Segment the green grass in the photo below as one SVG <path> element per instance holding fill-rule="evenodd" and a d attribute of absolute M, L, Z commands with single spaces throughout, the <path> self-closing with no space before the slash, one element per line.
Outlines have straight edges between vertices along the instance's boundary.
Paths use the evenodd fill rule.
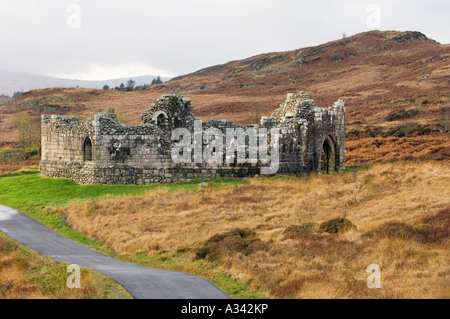
<path fill-rule="evenodd" d="M 198 189 L 198 184 L 204 181 L 217 186 L 224 185 L 238 185 L 244 182 L 240 179 L 224 178 L 220 179 L 202 180 L 197 180 L 189 182 L 162 185 L 154 184 L 146 186 L 126 185 L 80 185 L 68 179 L 52 179 L 40 177 L 38 171 L 29 171 L 10 174 L 0 177 L 0 202 L 24 209 L 31 209 L 42 208 L 50 205 L 54 206 L 66 204 L 73 201 L 91 200 L 100 198 L 107 195 L 116 196 L 126 196 L 141 195 L 151 190 L 160 189 L 167 189 L 171 191 L 188 190 L 194 190 Z"/>
<path fill-rule="evenodd" d="M 361 170 L 366 170 L 372 167 L 374 165 L 372 164 L 359 164 L 361 165 L 347 166 L 345 168 L 345 173 L 356 172 L 354 171 Z"/>
<path fill-rule="evenodd" d="M 28 171 L 10 174 L 0 177 L 0 203 L 7 206 L 20 210 L 37 218 L 42 219 L 54 227 L 59 228 L 59 221 L 55 220 L 54 214 L 49 214 L 43 209 L 47 207 L 63 206 L 71 202 L 100 199 L 105 196 L 135 196 L 142 195 L 149 191 L 159 189 L 167 189 L 171 191 L 194 190 L 198 189 L 198 184 L 205 180 L 199 180 L 183 183 L 169 184 L 163 185 L 155 184 L 146 186 L 126 185 L 80 185 L 68 179 L 52 179 L 40 177 L 38 171 Z M 242 179 L 223 178 L 224 179 L 214 179 L 206 181 L 211 185 L 218 187 L 221 185 L 238 185 L 244 182 Z"/>
<path fill-rule="evenodd" d="M 226 178 L 203 180 L 195 180 L 190 182 L 160 185 L 156 184 L 144 186 L 126 185 L 80 185 L 68 179 L 52 179 L 40 177 L 38 171 L 27 171 L 14 173 L 0 177 L 0 204 L 19 210 L 36 219 L 61 234 L 112 257 L 152 267 L 174 270 L 181 270 L 186 263 L 190 263 L 197 274 L 208 279 L 235 298 L 261 298 L 256 292 L 251 291 L 249 285 L 237 281 L 228 277 L 218 269 L 218 265 L 207 261 L 194 261 L 186 258 L 186 254 L 180 253 L 160 252 L 150 257 L 146 254 L 119 255 L 102 242 L 93 240 L 69 227 L 66 223 L 64 218 L 57 208 L 73 202 L 78 202 L 88 200 L 98 200 L 106 196 L 138 196 L 150 191 L 161 189 L 172 191 L 197 190 L 200 182 L 207 182 L 210 187 L 219 187 L 223 185 L 238 185 L 244 183 L 243 179 Z"/>

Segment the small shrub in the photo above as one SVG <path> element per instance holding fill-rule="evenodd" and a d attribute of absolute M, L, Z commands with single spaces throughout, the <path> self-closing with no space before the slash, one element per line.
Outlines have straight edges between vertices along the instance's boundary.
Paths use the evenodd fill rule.
<path fill-rule="evenodd" d="M 436 233 L 432 234 L 428 233 L 425 237 L 429 239 L 435 239 L 435 241 L 438 241 L 450 238 L 450 206 L 439 211 L 437 214 L 423 218 L 422 222 L 426 225 L 434 226 L 434 229 L 430 229 Z"/>
<path fill-rule="evenodd" d="M 402 110 L 391 112 L 386 118 L 387 121 L 393 121 L 406 119 L 411 118 L 419 114 L 419 112 L 417 109 L 413 109 L 409 110 L 402 109 Z"/>
<path fill-rule="evenodd" d="M 385 137 L 392 136 L 399 137 L 403 137 L 413 135 L 422 135 L 431 132 L 431 128 L 427 125 L 422 125 L 415 122 L 408 122 L 398 126 L 392 127 L 384 132 L 383 132 L 382 136 Z"/>
<path fill-rule="evenodd" d="M 404 223 L 398 222 L 388 222 L 376 228 L 375 230 L 368 233 L 370 235 L 378 235 L 379 237 L 386 238 L 393 238 L 410 239 L 412 236 L 413 231 L 413 227 L 410 225 Z"/>
<path fill-rule="evenodd" d="M 423 224 L 411 225 L 399 222 L 388 222 L 367 233 L 366 236 L 384 238 L 397 238 L 407 240 L 415 240 L 424 243 L 435 243 L 450 237 L 450 208 L 442 210 L 435 215 L 425 217 L 423 220 Z"/>
<path fill-rule="evenodd" d="M 202 247 L 197 250 L 196 253 L 195 259 L 205 259 L 208 255 L 210 251 L 210 248 L 208 247 Z"/>
<path fill-rule="evenodd" d="M 383 134 L 383 127 L 377 126 L 372 127 L 372 126 L 365 129 L 364 135 L 370 137 L 382 136 Z"/>
<path fill-rule="evenodd" d="M 288 280 L 288 281 L 281 284 L 282 285 L 277 285 L 273 287 L 273 291 L 272 292 L 273 294 L 282 298 L 293 298 L 304 286 L 308 281 L 309 277 L 300 277 L 302 278 Z"/>
<path fill-rule="evenodd" d="M 427 216 L 422 219 L 423 224 L 429 224 L 440 225 L 444 227 L 450 227 L 450 205 L 449 207 L 442 209 L 436 214 L 431 216 Z"/>
<path fill-rule="evenodd" d="M 202 259 L 209 258 L 213 260 L 217 260 L 223 255 L 227 255 L 231 252 L 238 252 L 247 255 L 260 250 L 266 250 L 267 248 L 266 244 L 256 237 L 256 233 L 252 230 L 247 228 L 245 229 L 235 229 L 229 232 L 215 235 L 208 239 L 202 248 L 197 249 L 195 259 Z"/>
<path fill-rule="evenodd" d="M 316 233 L 319 229 L 319 224 L 315 223 L 303 223 L 305 224 L 297 225 L 292 225 L 286 228 L 284 232 L 284 239 L 294 239 L 302 237 L 306 234 Z"/>
<path fill-rule="evenodd" d="M 337 219 L 332 219 L 325 222 L 320 225 L 319 229 L 320 231 L 334 234 L 347 232 L 347 231 L 351 230 L 355 230 L 357 229 L 355 225 L 350 221 L 344 218 L 335 218 Z"/>
<path fill-rule="evenodd" d="M 369 126 L 364 129 L 364 131 L 352 130 L 348 132 L 348 136 L 367 137 L 375 137 L 380 136 L 385 138 L 388 137 L 397 137 L 414 136 L 427 134 L 437 130 L 437 128 L 427 124 L 423 125 L 415 122 L 407 122 L 399 125 L 385 128 L 380 126 Z"/>
<path fill-rule="evenodd" d="M 0 150 L 0 162 L 15 162 L 38 158 L 40 154 L 39 147 L 29 147 L 24 149 L 22 148 L 4 150 Z"/>

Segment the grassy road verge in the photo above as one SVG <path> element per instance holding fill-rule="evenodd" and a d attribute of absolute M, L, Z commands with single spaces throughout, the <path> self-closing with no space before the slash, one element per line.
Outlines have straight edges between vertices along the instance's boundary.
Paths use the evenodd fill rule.
<path fill-rule="evenodd" d="M 0 204 L 19 210 L 38 220 L 59 233 L 112 257 L 147 266 L 171 270 L 186 271 L 186 263 L 191 273 L 204 277 L 215 284 L 235 298 L 259 298 L 258 294 L 250 289 L 248 285 L 230 277 L 214 262 L 191 260 L 176 251 L 169 259 L 166 252 L 149 255 L 140 253 L 132 254 L 119 254 L 102 242 L 94 240 L 70 227 L 66 222 L 65 217 L 59 212 L 58 207 L 63 207 L 69 204 L 100 200 L 106 198 L 117 198 L 143 195 L 154 190 L 180 191 L 197 190 L 201 181 L 163 185 L 136 186 L 118 185 L 80 185 L 70 180 L 64 179 L 49 179 L 40 177 L 37 171 L 27 171 L 10 174 L 0 177 Z M 231 185 L 236 186 L 242 183 L 242 179 L 216 179 L 208 181 L 209 187 L 218 187 L 222 185 Z"/>
<path fill-rule="evenodd" d="M 130 299 L 131 297 L 125 289 L 108 277 L 102 274 L 83 268 L 81 270 L 81 288 L 68 288 L 66 282 L 69 275 L 67 271 L 67 263 L 57 262 L 48 257 L 43 256 L 32 250 L 18 243 L 1 232 L 0 233 L 0 299 L 111 299 Z"/>

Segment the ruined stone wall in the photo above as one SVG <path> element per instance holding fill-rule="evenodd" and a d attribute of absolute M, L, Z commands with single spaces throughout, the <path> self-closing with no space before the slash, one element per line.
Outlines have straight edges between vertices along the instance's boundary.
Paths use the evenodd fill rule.
<path fill-rule="evenodd" d="M 49 115 L 42 115 L 41 130 L 41 154 L 40 171 L 43 176 L 50 177 L 64 177 L 73 179 L 77 182 L 82 184 L 93 183 L 93 171 L 94 161 L 85 162 L 83 158 L 83 143 L 86 138 L 94 139 L 94 127 L 93 120 L 81 121 L 76 117 Z"/>
<path fill-rule="evenodd" d="M 95 140 L 97 145 L 96 152 L 94 179 L 95 183 L 143 184 L 145 180 L 144 174 L 151 169 L 154 176 L 161 176 L 161 171 L 164 170 L 164 163 L 167 158 L 167 151 L 168 147 L 163 133 L 156 125 L 150 124 L 145 124 L 133 126 L 120 123 L 114 114 L 104 113 L 95 115 L 96 129 Z"/>
<path fill-rule="evenodd" d="M 331 144 L 332 152 L 332 171 L 327 173 L 342 172 L 345 170 L 345 109 L 343 101 L 339 100 L 331 107 L 326 108 L 318 107 L 308 94 L 301 92 L 297 94 L 288 94 L 287 99 L 272 115 L 272 117 L 263 119 L 263 121 L 276 120 L 282 134 L 280 142 L 280 173 L 285 174 L 304 174 L 312 172 L 321 173 L 322 149 L 326 140 Z"/>
<path fill-rule="evenodd" d="M 167 95 L 158 100 L 142 114 L 142 125 L 126 125 L 119 122 L 114 114 L 102 113 L 82 122 L 76 117 L 42 115 L 42 159 L 40 165 L 41 175 L 49 177 L 61 177 L 70 178 L 79 183 L 130 184 L 164 183 L 204 178 L 229 177 L 241 177 L 259 175 L 264 164 L 260 161 L 249 163 L 227 162 L 227 148 L 228 138 L 223 138 L 221 158 L 221 163 L 207 163 L 204 157 L 200 162 L 196 162 L 194 151 L 197 146 L 196 142 L 200 141 L 202 151 L 211 151 L 214 139 L 201 136 L 199 140 L 195 138 L 196 120 L 192 115 L 193 109 L 189 99 L 174 95 Z M 297 94 L 289 94 L 287 100 L 269 117 L 262 117 L 260 125 L 266 129 L 277 128 L 280 132 L 279 148 L 280 160 L 278 174 L 306 174 L 312 172 L 342 172 L 345 168 L 345 109 L 341 100 L 328 108 L 318 108 L 306 93 L 301 92 Z M 175 141 L 171 137 L 176 128 L 185 128 L 192 133 L 192 152 L 189 162 L 176 162 L 177 156 L 172 153 Z M 200 124 L 199 131 L 215 130 L 226 137 L 227 129 L 258 130 L 259 125 L 240 126 L 225 120 L 212 120 Z M 247 140 L 244 147 L 247 157 L 251 149 Z M 92 152 L 90 156 L 86 154 L 87 144 Z M 237 149 L 231 156 L 237 157 Z M 220 150 L 214 148 L 213 155 Z"/>

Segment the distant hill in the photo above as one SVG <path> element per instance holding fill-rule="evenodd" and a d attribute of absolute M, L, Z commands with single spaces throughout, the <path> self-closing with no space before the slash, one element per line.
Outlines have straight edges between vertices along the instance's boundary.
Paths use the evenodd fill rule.
<path fill-rule="evenodd" d="M 120 85 L 122 83 L 126 84 L 129 79 L 133 79 L 136 83 L 136 85 L 142 85 L 149 84 L 158 76 L 154 75 L 149 75 L 125 78 L 121 78 L 98 81 L 89 81 L 73 79 L 66 79 L 47 76 L 19 74 L 8 72 L 0 72 L 0 94 L 5 94 L 11 96 L 16 91 L 28 91 L 38 89 L 60 87 L 75 87 L 101 89 L 105 84 L 113 88 Z M 162 81 L 166 81 L 171 78 L 166 77 L 161 77 Z"/>
<path fill-rule="evenodd" d="M 394 111 L 411 115 L 410 121 L 428 121 L 438 116 L 449 105 L 450 91 L 450 45 L 439 43 L 416 31 L 371 31 L 358 34 L 316 46 L 283 52 L 265 53 L 245 59 L 209 67 L 190 74 L 177 77 L 164 84 L 150 87 L 150 91 L 183 94 L 191 97 L 197 109 L 197 115 L 206 117 L 217 116 L 241 122 L 254 122 L 258 115 L 269 115 L 285 98 L 287 92 L 307 91 L 319 106 L 329 106 L 339 98 L 344 99 L 347 110 L 347 118 L 349 122 L 380 125 L 391 124 L 387 119 L 395 119 Z"/>
<path fill-rule="evenodd" d="M 120 118 L 130 124 L 140 123 L 140 114 L 156 99 L 164 94 L 181 94 L 190 98 L 194 106 L 194 115 L 205 121 L 212 118 L 233 120 L 239 123 L 257 123 L 261 116 L 271 114 L 286 98 L 287 93 L 307 91 L 319 106 L 329 106 L 339 98 L 344 99 L 347 112 L 347 123 L 348 139 L 381 134 L 387 136 L 444 131 L 448 130 L 450 113 L 450 45 L 433 41 L 420 32 L 370 31 L 311 47 L 282 52 L 267 53 L 206 68 L 193 73 L 181 76 L 159 85 L 151 85 L 144 90 L 124 92 L 89 89 L 61 88 L 34 90 L 12 101 L 0 104 L 0 143 L 14 141 L 12 117 L 16 111 L 28 111 L 37 116 L 41 113 L 76 115 L 84 118 L 113 107 Z"/>

